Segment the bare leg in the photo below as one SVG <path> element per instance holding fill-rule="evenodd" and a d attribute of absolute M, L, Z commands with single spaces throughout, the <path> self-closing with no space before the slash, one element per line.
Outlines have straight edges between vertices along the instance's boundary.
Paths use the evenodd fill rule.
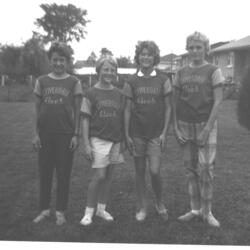
<path fill-rule="evenodd" d="M 114 165 L 109 165 L 107 168 L 105 180 L 101 183 L 100 188 L 100 190 L 98 198 L 98 203 L 103 204 L 107 204 L 107 202 L 110 192 L 111 182 L 112 184 L 113 171 Z"/>
<path fill-rule="evenodd" d="M 146 211 L 146 190 L 145 175 L 146 163 L 146 159 L 143 155 L 143 157 L 135 157 L 135 162 L 136 180 L 136 186 L 137 192 L 138 204 L 140 209 Z"/>
<path fill-rule="evenodd" d="M 159 156 L 151 156 L 153 155 L 149 156 L 149 167 L 151 176 L 152 186 L 156 199 L 156 203 L 158 207 L 161 207 L 163 205 L 162 198 L 162 183 L 160 173 L 160 166 L 161 160 Z"/>

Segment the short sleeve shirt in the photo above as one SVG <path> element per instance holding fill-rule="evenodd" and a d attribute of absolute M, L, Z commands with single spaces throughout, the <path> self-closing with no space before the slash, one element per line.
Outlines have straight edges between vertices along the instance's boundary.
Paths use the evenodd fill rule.
<path fill-rule="evenodd" d="M 83 98 L 81 109 L 81 114 L 89 116 L 90 120 L 90 124 L 89 131 L 90 137 L 97 137 L 97 138 L 114 142 L 120 142 L 123 138 L 124 131 L 123 127 L 123 123 L 124 101 L 124 96 L 121 91 L 114 87 L 111 89 L 104 89 L 93 87 L 92 89 L 88 90 Z"/>
<path fill-rule="evenodd" d="M 127 98 L 131 99 L 132 103 L 131 116 L 130 121 L 129 132 L 131 137 L 134 137 L 148 139 L 152 139 L 158 137 L 162 132 L 164 127 L 165 101 L 165 96 L 169 95 L 172 91 L 172 87 L 169 78 L 162 74 L 154 72 L 148 77 L 143 76 L 141 73 L 135 75 L 125 84 L 124 89 L 124 93 Z"/>
<path fill-rule="evenodd" d="M 214 104 L 213 93 L 213 89 L 217 87 L 222 87 L 224 80 L 220 68 L 208 63 L 200 67 L 195 67 L 187 66 L 179 70 L 177 73 L 174 84 L 175 88 L 179 90 L 180 93 L 179 98 L 177 101 L 177 119 L 179 119 L 188 122 L 206 122 L 209 117 Z"/>
<path fill-rule="evenodd" d="M 67 75 L 63 78 L 56 78 L 54 75 L 50 74 L 39 77 L 36 82 L 34 90 L 34 94 L 41 98 L 41 109 L 38 115 L 38 125 L 39 131 L 43 131 L 47 132 L 68 134 L 74 132 L 74 97 L 79 95 L 80 97 L 82 94 L 82 87 L 80 82 L 75 76 Z"/>

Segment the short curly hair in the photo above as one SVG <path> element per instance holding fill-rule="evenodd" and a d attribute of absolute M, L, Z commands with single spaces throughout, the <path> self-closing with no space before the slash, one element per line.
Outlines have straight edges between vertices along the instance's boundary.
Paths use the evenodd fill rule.
<path fill-rule="evenodd" d="M 147 41 L 138 41 L 137 45 L 136 46 L 134 59 L 137 65 L 139 65 L 139 56 L 143 50 L 145 48 L 149 50 L 150 54 L 152 54 L 154 57 L 154 66 L 158 64 L 159 64 L 160 60 L 160 51 L 158 46 L 154 41 L 150 41 L 146 40 Z"/>
<path fill-rule="evenodd" d="M 190 42 L 193 41 L 201 41 L 204 45 L 206 53 L 208 53 L 210 49 L 209 39 L 203 34 L 199 32 L 195 31 L 195 32 L 188 36 L 186 40 L 186 50 L 188 50 Z"/>
<path fill-rule="evenodd" d="M 102 56 L 97 60 L 96 65 L 96 71 L 98 75 L 99 75 L 101 68 L 105 62 L 107 62 L 116 68 L 116 72 L 117 71 L 118 65 L 117 61 L 113 56 L 109 55 L 104 55 Z"/>
<path fill-rule="evenodd" d="M 48 51 L 48 57 L 50 61 L 54 52 L 61 56 L 66 58 L 67 62 L 70 62 L 73 52 L 71 47 L 65 43 L 56 41 L 57 42 L 52 42 L 50 49 Z"/>

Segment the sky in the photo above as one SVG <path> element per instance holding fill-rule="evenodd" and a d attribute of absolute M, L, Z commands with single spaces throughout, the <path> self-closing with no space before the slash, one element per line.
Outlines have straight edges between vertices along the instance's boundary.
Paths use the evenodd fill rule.
<path fill-rule="evenodd" d="M 135 45 L 140 40 L 153 40 L 158 44 L 162 56 L 170 53 L 179 54 L 185 53 L 185 41 L 187 36 L 195 31 L 199 31 L 205 34 L 209 38 L 211 43 L 226 41 L 237 40 L 250 35 L 249 22 L 249 14 L 250 0 L 141 0 L 45 0 L 9 0 L 2 1 L 0 11 L 0 29 L 1 33 L 0 40 L 1 44 L 9 44 L 20 45 L 32 36 L 32 31 L 39 31 L 34 24 L 36 18 L 42 17 L 45 12 L 38 6 L 43 3 L 72 4 L 83 9 L 86 9 L 88 13 L 86 19 L 91 21 L 86 25 L 87 37 L 79 42 L 70 43 L 75 52 L 74 56 L 76 60 L 86 60 L 93 50 L 98 57 L 101 48 L 105 47 L 112 51 L 116 57 L 123 56 L 127 56 L 134 57 Z"/>

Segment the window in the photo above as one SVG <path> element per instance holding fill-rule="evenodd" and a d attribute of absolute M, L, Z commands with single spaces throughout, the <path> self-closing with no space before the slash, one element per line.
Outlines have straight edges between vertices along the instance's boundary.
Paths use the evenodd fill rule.
<path fill-rule="evenodd" d="M 233 65 L 234 56 L 233 52 L 230 52 L 227 57 L 227 67 L 232 67 Z"/>
<path fill-rule="evenodd" d="M 216 55 L 214 58 L 214 64 L 217 65 L 219 64 L 219 56 Z"/>

